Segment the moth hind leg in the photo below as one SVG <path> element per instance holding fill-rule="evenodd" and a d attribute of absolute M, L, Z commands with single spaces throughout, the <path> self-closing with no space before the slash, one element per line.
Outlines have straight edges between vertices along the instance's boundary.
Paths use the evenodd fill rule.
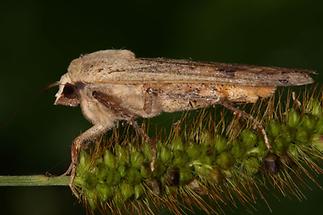
<path fill-rule="evenodd" d="M 161 112 L 161 108 L 159 103 L 158 100 L 158 90 L 150 87 L 148 87 L 145 89 L 144 96 L 144 101 L 143 110 L 147 118 L 148 117 L 152 117 Z"/>
<path fill-rule="evenodd" d="M 152 158 L 150 162 L 150 168 L 152 172 L 155 170 L 157 155 L 157 144 L 155 139 L 152 140 L 147 134 L 145 130 L 141 127 L 140 127 L 136 121 L 132 119 L 130 122 L 130 124 L 134 127 L 135 131 L 143 137 L 144 141 L 150 144 L 150 146 L 152 154 Z"/>
<path fill-rule="evenodd" d="M 250 120 L 254 123 L 255 127 L 256 127 L 263 137 L 263 139 L 267 149 L 271 152 L 272 152 L 272 146 L 269 142 L 269 140 L 266 132 L 263 126 L 263 124 L 256 119 L 250 114 L 245 112 L 245 111 L 238 109 L 240 108 L 233 107 L 235 106 L 228 101 L 226 100 L 221 100 L 220 104 L 224 107 L 236 114 L 238 114 L 245 119 Z"/>

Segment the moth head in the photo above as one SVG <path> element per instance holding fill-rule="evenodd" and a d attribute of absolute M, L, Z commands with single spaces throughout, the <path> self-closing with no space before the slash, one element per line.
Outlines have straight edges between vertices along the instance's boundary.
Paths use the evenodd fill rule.
<path fill-rule="evenodd" d="M 79 105 L 80 102 L 79 97 L 78 86 L 71 81 L 68 75 L 69 74 L 66 74 L 62 76 L 58 84 L 59 85 L 59 89 L 55 96 L 56 98 L 54 105 L 62 105 L 74 107 Z"/>

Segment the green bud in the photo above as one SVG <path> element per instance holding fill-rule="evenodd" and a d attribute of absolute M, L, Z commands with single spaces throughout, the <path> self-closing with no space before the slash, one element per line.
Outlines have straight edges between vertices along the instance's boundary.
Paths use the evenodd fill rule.
<path fill-rule="evenodd" d="M 287 150 L 287 152 L 291 157 L 295 159 L 296 158 L 298 158 L 299 154 L 298 148 L 297 145 L 293 144 L 290 144 Z"/>
<path fill-rule="evenodd" d="M 125 177 L 126 173 L 126 167 L 123 165 L 119 165 L 117 169 L 121 177 Z"/>
<path fill-rule="evenodd" d="M 308 130 L 314 130 L 314 129 L 316 125 L 317 121 L 316 117 L 306 114 L 305 114 L 302 120 L 302 127 L 303 127 Z"/>
<path fill-rule="evenodd" d="M 199 144 L 191 144 L 187 147 L 186 151 L 188 155 L 191 160 L 195 160 L 199 158 L 201 155 L 202 150 L 201 149 L 202 146 Z"/>
<path fill-rule="evenodd" d="M 89 162 L 89 156 L 85 151 L 81 151 L 79 157 L 79 161 L 78 168 L 80 167 L 87 166 L 87 165 Z"/>
<path fill-rule="evenodd" d="M 184 150 L 184 146 L 182 142 L 181 137 L 178 136 L 174 138 L 171 144 L 172 151 L 173 150 L 182 150 L 180 151 Z"/>
<path fill-rule="evenodd" d="M 130 156 L 130 161 L 132 166 L 138 168 L 139 168 L 143 165 L 144 159 L 145 159 L 143 154 L 142 153 L 137 151 L 133 151 Z"/>
<path fill-rule="evenodd" d="M 91 174 L 90 175 L 87 171 L 87 173 L 80 175 L 82 176 L 77 176 L 74 181 L 75 186 L 76 185 L 87 187 L 89 189 L 95 188 L 95 187 L 97 183 L 97 177 L 95 175 Z"/>
<path fill-rule="evenodd" d="M 187 164 L 189 160 L 189 158 L 186 152 L 179 150 L 177 150 L 175 151 L 174 152 L 173 165 L 179 167 L 186 165 L 187 165 Z"/>
<path fill-rule="evenodd" d="M 140 173 L 143 178 L 145 178 L 145 179 L 150 177 L 151 173 L 150 169 L 148 169 L 150 168 L 144 165 L 143 164 L 140 168 Z"/>
<path fill-rule="evenodd" d="M 101 164 L 101 165 L 98 166 L 96 172 L 96 174 L 95 174 L 99 182 L 103 182 L 105 181 L 107 176 L 109 173 L 109 168 L 106 168 L 106 166 Z"/>
<path fill-rule="evenodd" d="M 294 128 L 298 126 L 300 119 L 299 114 L 293 109 L 292 109 L 288 112 L 287 117 L 287 125 L 292 128 Z"/>
<path fill-rule="evenodd" d="M 164 164 L 167 164 L 171 162 L 173 156 L 171 150 L 167 148 L 167 146 L 165 145 L 163 146 L 161 146 L 160 150 L 160 154 L 159 154 L 161 162 Z"/>
<path fill-rule="evenodd" d="M 123 197 L 123 202 L 130 198 L 133 194 L 134 196 L 134 191 L 135 193 L 134 187 L 129 184 L 124 182 L 125 183 L 120 184 L 120 187 L 119 188 L 121 193 Z"/>
<path fill-rule="evenodd" d="M 231 152 L 235 159 L 240 159 L 245 155 L 246 151 L 244 147 L 238 142 L 236 141 L 233 143 L 232 144 Z"/>
<path fill-rule="evenodd" d="M 126 150 L 126 149 L 119 145 L 116 145 L 115 148 L 115 152 L 117 159 L 117 161 L 115 161 L 119 164 L 117 165 L 124 165 L 128 163 L 129 161 L 129 156 L 127 151 Z"/>
<path fill-rule="evenodd" d="M 152 148 L 150 143 L 144 143 L 143 146 L 143 153 L 145 157 L 146 162 L 147 161 L 151 161 L 152 157 Z"/>
<path fill-rule="evenodd" d="M 211 148 L 209 147 L 212 145 L 204 144 L 199 144 L 200 148 L 200 152 L 201 152 L 200 156 L 203 156 L 209 153 L 210 153 Z"/>
<path fill-rule="evenodd" d="M 138 169 L 136 168 L 129 168 L 127 171 L 127 175 L 126 179 L 130 184 L 135 185 L 140 183 L 142 178 L 140 173 Z"/>
<path fill-rule="evenodd" d="M 313 146 L 321 152 L 323 152 L 323 135 L 321 134 L 315 134 L 314 136 L 313 134 L 312 141 Z"/>
<path fill-rule="evenodd" d="M 249 129 L 246 129 L 241 132 L 240 137 L 243 143 L 247 148 L 251 148 L 255 146 L 257 143 L 257 135 Z"/>
<path fill-rule="evenodd" d="M 249 157 L 250 155 L 253 156 L 263 157 L 265 156 L 267 152 L 267 148 L 265 144 L 263 139 L 260 139 L 258 142 L 257 146 L 248 150 L 246 153 Z"/>
<path fill-rule="evenodd" d="M 291 142 L 293 141 L 295 134 L 295 130 L 294 128 L 290 129 L 288 126 L 284 125 L 282 125 L 281 128 L 281 135 L 279 136 L 283 136 L 283 139 L 284 137 L 286 144 L 287 142 L 286 146 L 287 145 Z"/>
<path fill-rule="evenodd" d="M 103 184 L 99 183 L 101 184 L 97 184 L 96 189 L 98 197 L 99 198 L 101 202 L 105 202 L 108 199 L 112 197 L 114 192 L 112 187 L 110 186 L 105 185 L 107 184 Z"/>
<path fill-rule="evenodd" d="M 125 200 L 126 202 L 126 197 L 125 199 L 121 191 L 121 190 L 120 186 L 118 192 L 115 192 L 115 195 L 113 197 L 113 201 L 116 205 L 117 207 L 121 207 L 124 203 Z"/>
<path fill-rule="evenodd" d="M 96 192 L 87 191 L 86 195 L 86 199 L 89 206 L 92 210 L 96 209 L 97 201 Z"/>
<path fill-rule="evenodd" d="M 194 165 L 195 172 L 201 177 L 205 177 L 208 176 L 212 168 L 210 165 Z"/>
<path fill-rule="evenodd" d="M 260 166 L 260 163 L 258 159 L 254 157 L 249 157 L 248 159 L 244 160 L 242 165 L 243 165 L 245 171 L 248 175 L 252 175 L 256 174 L 259 170 Z"/>
<path fill-rule="evenodd" d="M 107 167 L 112 169 L 116 168 L 116 159 L 114 155 L 113 155 L 111 151 L 107 150 L 106 151 L 104 155 L 104 162 Z"/>
<path fill-rule="evenodd" d="M 164 174 L 168 167 L 169 166 L 162 163 L 158 162 L 157 163 L 156 167 L 155 165 L 156 169 L 152 172 L 152 174 L 154 177 L 159 177 Z"/>
<path fill-rule="evenodd" d="M 114 186 L 114 185 L 118 185 L 120 183 L 121 177 L 120 173 L 117 170 L 111 169 L 109 170 L 109 174 L 106 175 L 106 179 L 105 180 L 107 185 Z"/>
<path fill-rule="evenodd" d="M 132 168 L 127 169 L 127 177 L 125 179 L 131 184 L 136 185 L 134 184 L 139 184 L 143 178 L 142 177 L 139 170 L 136 168 L 132 167 Z"/>
<path fill-rule="evenodd" d="M 234 162 L 234 157 L 233 159 L 232 155 L 227 152 L 222 152 L 222 153 L 218 155 L 216 159 L 216 163 L 223 169 L 227 170 L 228 169 L 232 166 Z"/>
<path fill-rule="evenodd" d="M 90 156 L 84 151 L 81 151 L 80 154 L 79 163 L 77 167 L 76 173 L 77 177 L 75 178 L 83 178 L 87 177 L 89 170 L 90 169 L 92 168 L 92 164 Z M 82 180 L 82 179 L 78 181 L 81 182 Z"/>
<path fill-rule="evenodd" d="M 103 158 L 97 158 L 95 162 L 96 165 L 104 165 L 104 163 Z"/>
<path fill-rule="evenodd" d="M 221 135 L 217 135 L 215 138 L 214 143 L 214 147 L 217 153 L 220 153 L 226 150 L 227 150 L 228 146 L 228 144 L 226 138 L 222 137 Z"/>
<path fill-rule="evenodd" d="M 276 137 L 281 134 L 281 128 L 280 123 L 275 120 L 271 120 L 269 123 L 268 128 L 268 134 L 273 137 Z"/>
<path fill-rule="evenodd" d="M 179 172 L 180 172 L 180 184 L 185 184 L 192 180 L 193 178 L 193 173 L 191 169 L 192 168 L 185 167 L 187 168 L 181 168 Z"/>
<path fill-rule="evenodd" d="M 297 142 L 305 144 L 309 144 L 310 142 L 310 140 L 308 132 L 304 129 L 303 130 L 301 126 L 298 130 L 297 128 L 297 131 L 295 135 L 295 138 Z"/>
<path fill-rule="evenodd" d="M 280 136 L 276 138 L 273 145 L 273 148 L 276 154 L 281 154 L 285 152 L 290 142 L 287 141 L 285 137 L 286 136 Z"/>
<path fill-rule="evenodd" d="M 310 99 L 310 100 L 307 106 L 307 111 L 313 115 L 319 117 L 322 113 L 322 108 L 320 103 L 317 99 L 313 99 L 314 98 Z"/>
<path fill-rule="evenodd" d="M 315 131 L 320 134 L 323 134 L 323 117 L 319 118 L 319 120 L 317 122 L 316 126 Z"/>
<path fill-rule="evenodd" d="M 144 189 L 142 185 L 140 184 L 139 184 L 134 187 L 134 191 L 135 199 L 139 199 L 144 193 Z"/>
<path fill-rule="evenodd" d="M 207 155 L 203 154 L 200 158 L 199 160 L 202 164 L 207 165 L 211 165 L 213 161 L 212 157 Z"/>

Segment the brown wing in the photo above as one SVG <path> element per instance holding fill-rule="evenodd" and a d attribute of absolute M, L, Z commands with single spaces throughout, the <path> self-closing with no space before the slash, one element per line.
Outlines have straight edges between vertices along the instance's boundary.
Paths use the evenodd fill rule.
<path fill-rule="evenodd" d="M 69 69 L 69 73 L 74 81 L 81 81 L 89 83 L 133 84 L 152 83 L 209 83 L 254 86 L 287 86 L 308 84 L 314 82 L 310 76 L 313 72 L 306 70 L 281 68 L 277 67 L 267 67 L 247 65 L 243 65 L 216 63 L 205 63 L 186 60 L 176 60 L 160 58 L 135 58 L 132 52 L 125 50 L 115 51 L 117 50 L 108 50 L 88 54 L 72 62 Z"/>
<path fill-rule="evenodd" d="M 185 82 L 189 81 L 204 82 L 209 82 L 221 84 L 247 85 L 248 86 L 288 86 L 309 84 L 313 82 L 313 80 L 310 75 L 315 73 L 311 71 L 299 69 L 292 69 L 276 67 L 269 67 L 249 65 L 230 64 L 218 63 L 206 63 L 183 60 L 173 60 L 159 58 L 155 59 L 141 59 L 143 65 L 141 68 L 136 70 L 146 74 L 150 73 L 152 78 L 158 76 L 163 75 L 166 77 L 161 77 L 159 81 L 169 81 L 171 82 L 176 80 Z M 149 65 L 149 67 L 145 67 L 144 65 Z"/>

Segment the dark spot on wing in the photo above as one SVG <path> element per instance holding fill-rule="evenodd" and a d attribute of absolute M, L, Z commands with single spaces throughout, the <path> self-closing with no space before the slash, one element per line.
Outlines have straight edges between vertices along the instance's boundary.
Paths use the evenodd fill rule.
<path fill-rule="evenodd" d="M 224 74 L 228 77 L 229 77 L 233 78 L 235 75 L 236 69 L 229 67 L 220 67 L 219 66 L 218 71 L 223 73 Z"/>
<path fill-rule="evenodd" d="M 105 69 L 101 68 L 98 68 L 97 71 L 99 73 L 103 71 Z"/>
<path fill-rule="evenodd" d="M 285 85 L 289 83 L 289 81 L 285 79 L 281 79 L 277 81 L 281 82 L 280 83 Z"/>

